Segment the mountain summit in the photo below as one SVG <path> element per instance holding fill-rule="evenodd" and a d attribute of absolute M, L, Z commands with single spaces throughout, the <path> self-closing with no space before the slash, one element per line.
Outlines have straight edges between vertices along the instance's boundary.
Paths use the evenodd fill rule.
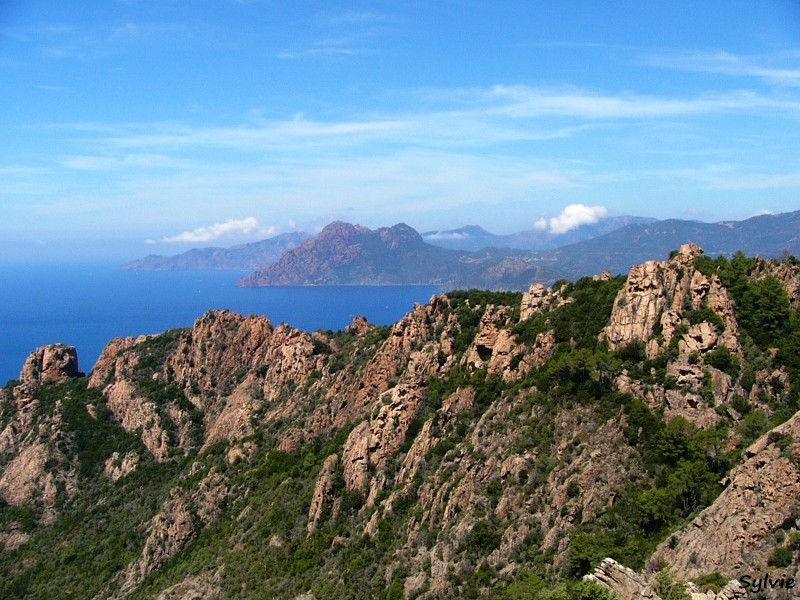
<path fill-rule="evenodd" d="M 467 253 L 451 251 L 428 244 L 417 231 L 403 223 L 374 230 L 358 225 L 337 221 L 328 225 L 317 235 L 283 254 L 278 261 L 241 280 L 243 286 L 345 284 L 443 284 L 452 281 L 454 269 Z"/>

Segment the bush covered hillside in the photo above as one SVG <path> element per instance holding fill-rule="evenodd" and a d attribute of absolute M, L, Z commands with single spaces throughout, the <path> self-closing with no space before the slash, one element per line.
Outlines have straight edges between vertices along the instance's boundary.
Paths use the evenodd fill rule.
<path fill-rule="evenodd" d="M 0 394 L 0 585 L 3 598 L 520 598 L 633 600 L 645 586 L 654 599 L 683 598 L 695 586 L 731 599 L 743 591 L 727 581 L 763 572 L 797 573 L 800 548 L 800 315 L 800 266 L 796 260 L 765 261 L 738 254 L 731 259 L 705 257 L 697 246 L 686 245 L 666 261 L 635 266 L 627 277 L 604 275 L 531 288 L 526 294 L 469 290 L 435 297 L 391 327 L 376 327 L 358 318 L 344 331 L 303 332 L 259 317 L 214 310 L 199 318 L 193 327 L 153 336 L 112 340 L 88 377 L 77 373 L 73 349 L 61 346 L 38 349 Z"/>

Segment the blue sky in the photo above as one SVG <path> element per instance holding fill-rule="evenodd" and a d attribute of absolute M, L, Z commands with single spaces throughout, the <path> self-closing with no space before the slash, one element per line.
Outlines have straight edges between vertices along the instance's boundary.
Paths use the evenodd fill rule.
<path fill-rule="evenodd" d="M 800 3 L 795 0 L 723 1 L 473 1 L 341 2 L 241 0 L 87 0 L 83 2 L 10 0 L 0 2 L 0 209 L 0 252 L 5 261 L 102 258 L 124 260 L 150 253 L 175 254 L 196 245 L 231 245 L 297 229 L 313 232 L 336 218 L 375 227 L 403 221 L 422 231 L 479 224 L 496 233 L 508 233 L 563 219 L 569 206 L 585 205 L 589 214 L 623 214 L 718 221 L 800 209 Z"/>

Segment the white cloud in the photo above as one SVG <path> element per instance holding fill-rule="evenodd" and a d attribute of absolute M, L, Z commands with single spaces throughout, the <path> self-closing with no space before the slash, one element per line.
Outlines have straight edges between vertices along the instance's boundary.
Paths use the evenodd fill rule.
<path fill-rule="evenodd" d="M 201 227 L 175 235 L 163 237 L 159 242 L 168 243 L 206 243 L 224 237 L 240 235 L 249 236 L 257 234 L 267 236 L 275 234 L 277 230 L 273 227 L 262 227 L 254 216 L 241 219 L 230 219 L 222 223 L 217 223 L 207 227 Z M 146 241 L 151 244 L 157 243 L 154 239 Z"/>
<path fill-rule="evenodd" d="M 424 236 L 425 239 L 439 240 L 460 240 L 467 239 L 470 237 L 468 233 L 462 232 L 434 232 L 436 233 L 426 234 Z"/>
<path fill-rule="evenodd" d="M 774 210 L 768 209 L 760 209 L 755 212 L 750 216 L 754 217 L 759 216 L 773 215 L 777 214 Z"/>
<path fill-rule="evenodd" d="M 562 234 L 567 232 L 582 225 L 591 224 L 596 222 L 607 215 L 608 211 L 604 206 L 588 206 L 581 204 L 574 204 L 566 207 L 558 216 L 547 219 L 539 219 L 535 224 L 535 228 L 555 234 Z"/>

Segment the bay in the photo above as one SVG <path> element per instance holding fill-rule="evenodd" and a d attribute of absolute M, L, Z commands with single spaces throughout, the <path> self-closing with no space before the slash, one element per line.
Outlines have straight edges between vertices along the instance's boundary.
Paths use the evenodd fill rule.
<path fill-rule="evenodd" d="M 116 270 L 113 265 L 92 264 L 88 265 L 40 265 L 32 266 L 0 265 L 0 280 L 4 283 L 0 296 L 0 384 L 17 377 L 28 354 L 39 346 L 61 342 L 77 347 L 80 370 L 88 372 L 109 340 L 117 337 L 159 333 L 172 328 L 189 327 L 209 309 L 226 309 L 246 315 L 258 314 L 268 316 L 274 325 L 284 322 L 307 331 L 322 329 L 343 329 L 357 316 L 364 316 L 372 323 L 383 325 L 394 323 L 413 308 L 414 303 L 425 303 L 439 290 L 434 286 L 326 286 L 243 288 L 236 286 L 236 280 L 245 273 L 228 271 L 149 272 Z"/>

